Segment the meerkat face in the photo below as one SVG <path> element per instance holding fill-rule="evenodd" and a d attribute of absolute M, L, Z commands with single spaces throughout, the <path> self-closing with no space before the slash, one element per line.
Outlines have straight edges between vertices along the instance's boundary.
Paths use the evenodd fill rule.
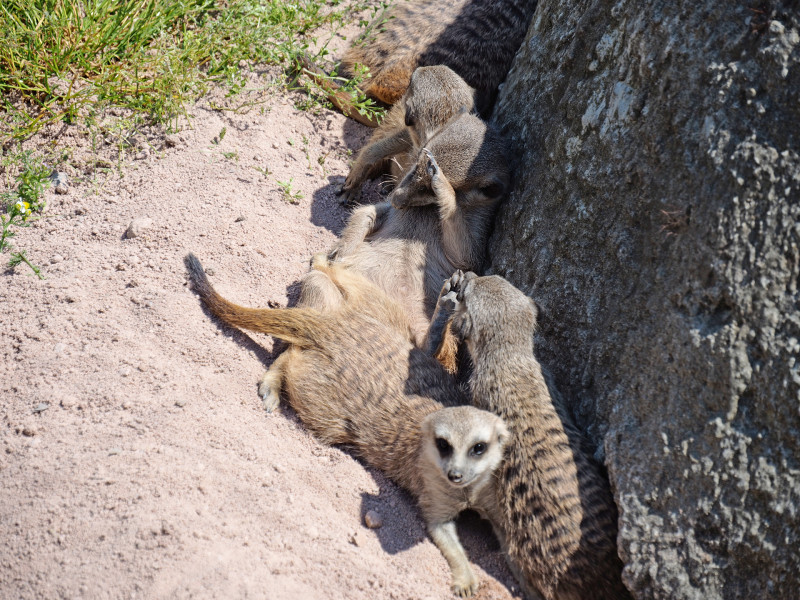
<path fill-rule="evenodd" d="M 433 187 L 434 176 L 440 178 L 454 190 L 459 206 L 491 205 L 499 201 L 507 190 L 510 182 L 510 176 L 504 141 L 479 118 L 472 114 L 460 113 L 450 121 L 420 149 L 417 159 L 387 199 L 397 208 L 436 204 L 438 199 Z M 430 155 L 435 162 L 431 162 Z"/>
<path fill-rule="evenodd" d="M 438 467 L 443 480 L 453 487 L 462 488 L 486 482 L 502 461 L 505 446 L 509 433 L 502 419 L 495 414 L 469 406 L 461 406 L 442 409 L 428 416 L 422 424 L 423 438 L 423 455 L 428 462 Z"/>

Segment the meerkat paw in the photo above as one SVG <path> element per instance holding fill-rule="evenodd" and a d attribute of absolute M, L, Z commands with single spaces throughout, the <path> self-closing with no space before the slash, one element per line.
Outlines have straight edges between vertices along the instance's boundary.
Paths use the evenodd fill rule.
<path fill-rule="evenodd" d="M 479 585 L 479 581 L 471 570 L 454 578 L 451 588 L 454 594 L 462 598 L 467 598 L 472 596 L 477 592 Z"/>
<path fill-rule="evenodd" d="M 455 294 L 455 298 L 458 303 L 463 301 L 467 283 L 478 276 L 472 272 L 465 272 L 459 269 L 451 277 L 448 281 L 450 292 Z"/>
<path fill-rule="evenodd" d="M 423 151 L 427 159 L 426 169 L 428 174 L 431 178 L 432 182 L 437 179 L 440 175 L 440 169 L 435 159 L 429 149 L 423 147 Z"/>
<path fill-rule="evenodd" d="M 346 207 L 352 207 L 356 206 L 360 203 L 361 195 L 361 186 L 354 179 L 352 172 L 347 178 L 337 193 L 340 204 Z"/>
<path fill-rule="evenodd" d="M 456 310 L 461 299 L 459 296 L 464 275 L 463 271 L 457 270 L 449 279 L 444 282 L 437 301 L 437 305 L 440 310 L 444 311 L 448 314 L 452 314 Z"/>
<path fill-rule="evenodd" d="M 272 381 L 267 371 L 258 384 L 258 394 L 262 401 L 263 407 L 267 413 L 271 413 L 278 408 L 280 401 L 279 393 L 274 390 Z"/>
<path fill-rule="evenodd" d="M 310 262 L 310 269 L 323 269 L 329 266 L 330 262 L 335 258 L 336 254 L 338 254 L 338 248 L 336 248 L 329 253 L 319 252 L 312 255 Z"/>

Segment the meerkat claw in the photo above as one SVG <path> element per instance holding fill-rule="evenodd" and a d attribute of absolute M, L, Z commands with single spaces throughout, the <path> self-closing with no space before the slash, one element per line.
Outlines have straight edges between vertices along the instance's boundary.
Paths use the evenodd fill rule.
<path fill-rule="evenodd" d="M 424 152 L 428 161 L 427 164 L 427 172 L 430 177 L 435 177 L 439 172 L 439 166 L 430 150 L 426 148 L 423 148 L 423 152 Z"/>

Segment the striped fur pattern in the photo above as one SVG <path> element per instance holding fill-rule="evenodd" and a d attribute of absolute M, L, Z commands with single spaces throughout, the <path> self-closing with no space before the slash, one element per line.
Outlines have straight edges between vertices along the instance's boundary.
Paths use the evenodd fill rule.
<path fill-rule="evenodd" d="M 500 417 L 468 405 L 466 396 L 438 362 L 412 344 L 408 321 L 402 308 L 366 278 L 340 265 L 332 265 L 318 255 L 312 263 L 312 273 L 320 276 L 304 279 L 304 288 L 315 286 L 336 287 L 340 301 L 334 302 L 329 289 L 306 293 L 304 308 L 278 309 L 255 309 L 238 306 L 215 292 L 195 255 L 186 256 L 186 264 L 196 292 L 209 310 L 227 324 L 273 335 L 292 344 L 276 361 L 281 382 L 291 405 L 305 424 L 323 443 L 348 445 L 369 464 L 381 470 L 416 496 L 431 538 L 447 560 L 453 574 L 453 591 L 464 598 L 474 593 L 479 584 L 456 534 L 454 519 L 461 511 L 471 508 L 487 516 L 497 515 L 496 470 L 501 463 L 508 432 Z M 446 440 L 447 453 L 438 446 Z"/>
<path fill-rule="evenodd" d="M 401 98 L 417 66 L 447 65 L 479 93 L 481 113 L 488 114 L 499 86 L 504 80 L 516 53 L 526 33 L 537 4 L 536 0 L 457 0 L 450 2 L 432 2 L 428 0 L 398 0 L 381 19 L 387 19 L 375 36 L 349 48 L 342 60 L 342 73 L 352 77 L 354 64 L 359 63 L 368 67 L 371 75 L 364 91 L 372 97 L 392 105 Z"/>
<path fill-rule="evenodd" d="M 499 473 L 498 501 L 508 560 L 531 596 L 536 590 L 547 600 L 626 599 L 631 597 L 621 582 L 622 565 L 616 550 L 617 512 L 606 478 L 586 452 L 582 437 L 560 406 L 554 405 L 539 364 L 534 355 L 533 336 L 536 325 L 537 309 L 534 302 L 500 276 L 481 277 L 457 272 L 445 286 L 443 296 L 454 302 L 452 325 L 455 334 L 466 342 L 474 367 L 470 382 L 474 406 L 491 411 L 502 417 L 511 431 L 506 460 Z"/>

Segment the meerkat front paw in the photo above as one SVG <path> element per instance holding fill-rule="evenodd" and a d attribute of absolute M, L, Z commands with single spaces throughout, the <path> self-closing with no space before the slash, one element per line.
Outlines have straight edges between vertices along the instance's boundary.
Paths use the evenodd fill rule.
<path fill-rule="evenodd" d="M 448 314 L 452 314 L 456 309 L 460 301 L 459 294 L 464 276 L 463 271 L 457 270 L 449 279 L 444 282 L 437 301 L 437 305 L 440 310 L 444 311 Z"/>
<path fill-rule="evenodd" d="M 462 598 L 467 598 L 472 596 L 477 592 L 479 585 L 479 581 L 475 575 L 470 570 L 454 578 L 451 588 L 454 594 Z"/>
<path fill-rule="evenodd" d="M 450 292 L 454 293 L 457 302 L 462 302 L 467 289 L 467 283 L 471 280 L 477 277 L 477 275 L 471 271 L 467 272 L 463 272 L 462 270 L 457 270 L 448 281 Z"/>
<path fill-rule="evenodd" d="M 340 199 L 339 201 L 341 205 L 348 207 L 353 207 L 359 204 L 361 196 L 361 186 L 358 182 L 358 178 L 356 178 L 352 170 L 336 194 Z"/>
<path fill-rule="evenodd" d="M 431 178 L 432 183 L 439 178 L 441 172 L 437 162 L 429 149 L 423 148 L 427 161 L 426 167 L 427 173 Z"/>

